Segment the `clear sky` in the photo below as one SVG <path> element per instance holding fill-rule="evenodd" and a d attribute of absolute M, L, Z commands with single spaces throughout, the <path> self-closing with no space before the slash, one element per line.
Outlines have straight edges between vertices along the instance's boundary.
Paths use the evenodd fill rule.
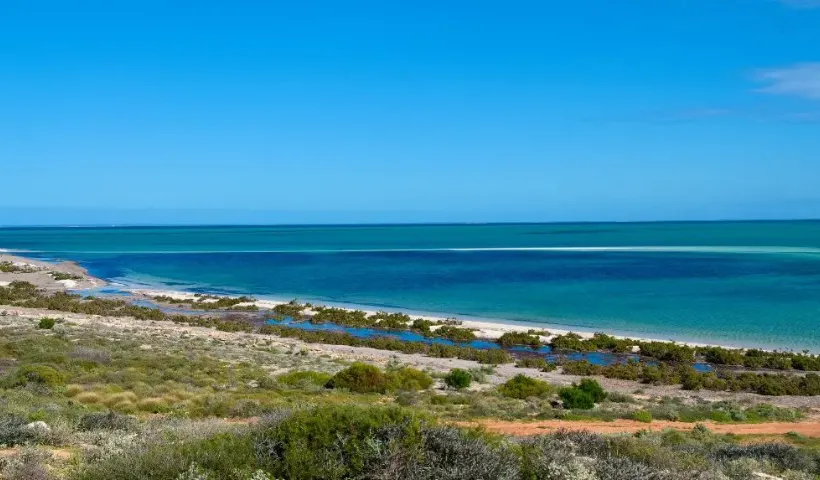
<path fill-rule="evenodd" d="M 767 0 L 381 1 L 52 1 L 0 2 L 0 225 L 53 223 L 537 221 L 820 217 L 820 0 Z"/>

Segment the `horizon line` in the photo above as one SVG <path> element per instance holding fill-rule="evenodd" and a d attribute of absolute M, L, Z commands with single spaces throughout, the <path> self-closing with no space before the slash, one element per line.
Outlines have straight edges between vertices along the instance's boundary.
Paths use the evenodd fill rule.
<path fill-rule="evenodd" d="M 663 223 L 676 224 L 699 223 L 753 223 L 776 222 L 782 223 L 791 222 L 820 222 L 820 217 L 810 218 L 799 218 L 721 219 L 654 220 L 589 220 L 567 221 L 493 221 L 487 222 L 469 221 L 459 222 L 455 221 L 429 222 L 388 222 L 312 223 L 196 223 L 189 224 L 181 223 L 122 223 L 56 224 L 0 225 L 0 229 L 55 229 L 78 228 L 177 228 L 181 227 L 194 228 L 233 227 L 235 228 L 252 227 L 363 227 L 386 226 L 487 226 L 522 225 L 564 225 L 607 224 L 654 224 Z"/>

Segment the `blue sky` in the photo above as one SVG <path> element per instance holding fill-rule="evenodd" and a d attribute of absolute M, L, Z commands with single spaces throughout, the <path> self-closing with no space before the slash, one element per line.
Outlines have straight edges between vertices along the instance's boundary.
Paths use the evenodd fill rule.
<path fill-rule="evenodd" d="M 820 0 L 578 0 L 574 1 L 232 2 L 58 2 L 32 0 L 0 3 L 0 224 L 204 222 L 227 223 L 627 220 L 820 217 Z"/>

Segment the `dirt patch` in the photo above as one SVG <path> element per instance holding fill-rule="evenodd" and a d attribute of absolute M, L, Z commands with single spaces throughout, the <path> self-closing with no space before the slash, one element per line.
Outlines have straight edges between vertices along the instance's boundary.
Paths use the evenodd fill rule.
<path fill-rule="evenodd" d="M 492 432 L 521 436 L 544 434 L 559 430 L 586 431 L 603 434 L 634 433 L 642 430 L 661 431 L 667 429 L 686 431 L 692 430 L 696 424 L 683 422 L 665 421 L 654 421 L 650 423 L 644 423 L 631 420 L 617 420 L 609 422 L 601 421 L 581 421 L 553 420 L 533 422 L 513 422 L 490 420 L 483 420 L 474 422 L 458 422 L 462 426 L 480 426 Z M 774 422 L 755 424 L 720 424 L 709 422 L 700 422 L 714 433 L 745 435 L 782 435 L 793 431 L 804 436 L 820 438 L 820 422 Z"/>
<path fill-rule="evenodd" d="M 38 450 L 48 453 L 55 459 L 65 461 L 70 459 L 73 454 L 71 450 L 60 448 L 52 448 L 40 447 Z M 0 458 L 6 458 L 13 457 L 21 453 L 22 449 L 18 447 L 11 448 L 0 448 Z"/>

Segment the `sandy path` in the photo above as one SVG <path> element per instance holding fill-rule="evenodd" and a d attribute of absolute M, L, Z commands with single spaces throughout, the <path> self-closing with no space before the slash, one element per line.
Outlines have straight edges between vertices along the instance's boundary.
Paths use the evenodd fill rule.
<path fill-rule="evenodd" d="M 665 421 L 654 421 L 650 423 L 644 423 L 631 420 L 617 420 L 609 422 L 601 421 L 579 421 L 553 420 L 533 422 L 514 422 L 491 420 L 483 420 L 474 422 L 458 422 L 463 426 L 480 426 L 492 432 L 521 436 L 543 434 L 561 430 L 586 431 L 605 434 L 626 433 L 633 433 L 643 430 L 661 431 L 667 429 L 686 431 L 692 430 L 695 424 L 683 422 Z M 820 437 L 820 422 L 812 421 L 808 422 L 775 422 L 755 424 L 720 424 L 709 422 L 701 422 L 714 433 L 727 434 L 750 435 L 754 434 L 765 435 L 780 435 L 793 432 L 809 437 Z"/>

